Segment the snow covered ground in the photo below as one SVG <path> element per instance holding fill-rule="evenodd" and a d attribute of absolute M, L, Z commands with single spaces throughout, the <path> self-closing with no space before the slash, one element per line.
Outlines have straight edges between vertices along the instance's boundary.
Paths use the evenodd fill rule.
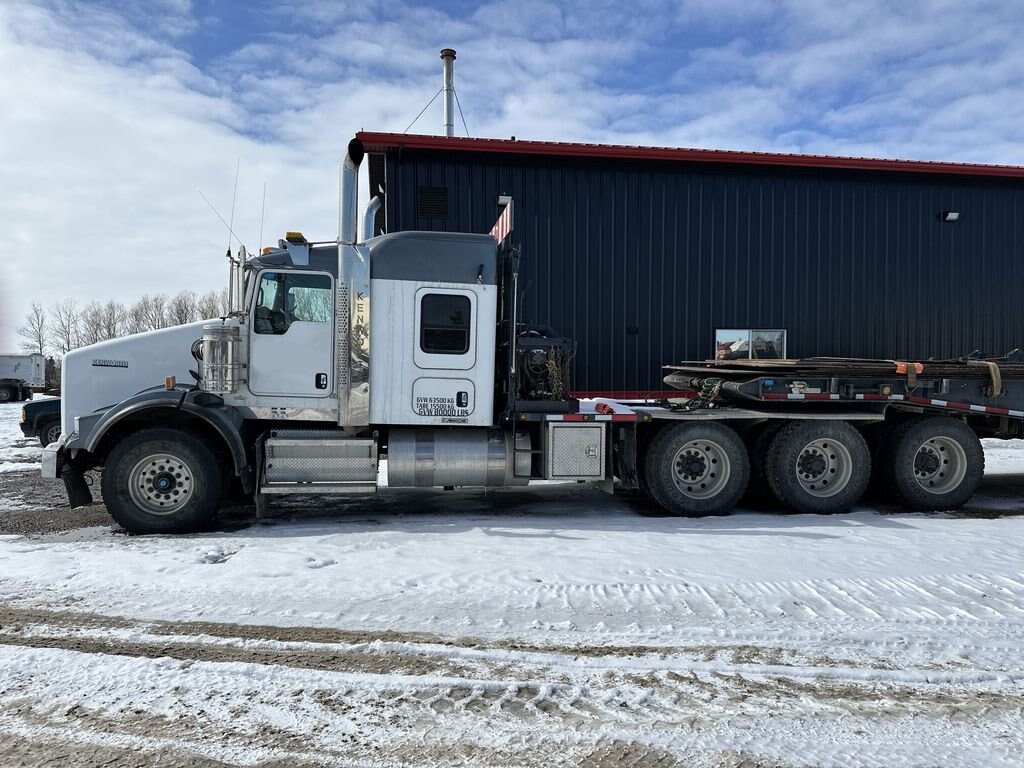
<path fill-rule="evenodd" d="M 280 500 L 272 523 L 184 537 L 127 537 L 102 526 L 46 535 L 0 537 L 0 751 L 29 766 L 72 754 L 85 766 L 137 754 L 136 765 L 841 766 L 1024 766 L 1024 445 L 987 443 L 989 478 L 969 509 L 955 514 L 910 514 L 864 507 L 846 515 L 817 516 L 741 511 L 728 517 L 690 520 L 658 517 L 643 502 L 550 484 L 494 493 L 398 491 L 350 501 Z M 38 447 L 20 442 L 15 407 L 0 407 L 0 465 L 38 461 Z"/>
<path fill-rule="evenodd" d="M 21 432 L 19 427 L 22 403 L 0 403 L 0 473 L 38 470 L 41 453 L 41 447 L 37 438 L 26 438 Z"/>

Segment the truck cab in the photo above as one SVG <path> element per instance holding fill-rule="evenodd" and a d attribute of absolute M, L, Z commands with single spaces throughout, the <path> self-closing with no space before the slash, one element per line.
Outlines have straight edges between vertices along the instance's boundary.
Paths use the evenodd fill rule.
<path fill-rule="evenodd" d="M 547 410 L 566 413 L 576 408 L 567 388 L 543 385 L 551 371 L 567 384 L 569 344 L 535 328 L 527 342 L 516 317 L 518 256 L 492 234 L 401 232 L 359 239 L 354 198 L 361 144 L 352 141 L 343 171 L 341 224 L 337 241 L 311 242 L 295 231 L 254 257 L 240 253 L 231 270 L 232 311 L 218 320 L 112 341 L 66 356 L 64 435 L 44 452 L 44 474 L 64 477 L 73 505 L 92 498 L 80 473 L 101 465 L 103 498 L 114 518 L 130 531 L 193 531 L 211 517 L 230 488 L 256 500 L 258 511 L 274 493 L 375 493 L 383 459 L 390 487 L 510 486 L 547 475 L 540 448 L 545 439 L 539 425 L 515 420 L 523 401 L 545 401 Z M 605 457 L 603 430 L 598 429 L 585 451 Z M 587 477 L 605 479 L 605 461 Z M 372 200 L 363 217 L 370 218 L 380 202 Z M 530 365 L 516 366 L 528 346 Z"/>

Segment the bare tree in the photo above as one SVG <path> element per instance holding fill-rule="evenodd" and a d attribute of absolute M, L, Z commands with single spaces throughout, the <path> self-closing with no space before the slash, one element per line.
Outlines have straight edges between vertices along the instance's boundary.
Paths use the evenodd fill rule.
<path fill-rule="evenodd" d="M 218 295 L 219 308 L 218 317 L 225 316 L 230 312 L 230 294 L 229 289 L 226 287 L 220 291 Z"/>
<path fill-rule="evenodd" d="M 79 315 L 77 304 L 74 299 L 66 298 L 54 305 L 50 314 L 49 342 L 58 355 L 62 355 L 80 346 Z"/>
<path fill-rule="evenodd" d="M 212 319 L 222 316 L 220 302 L 220 298 L 215 291 L 210 291 L 198 297 L 197 302 L 197 312 L 199 319 Z"/>
<path fill-rule="evenodd" d="M 104 338 L 109 339 L 117 338 L 126 334 L 127 330 L 127 311 L 123 305 L 118 302 L 111 300 L 103 307 L 103 328 Z"/>
<path fill-rule="evenodd" d="M 129 333 L 138 333 L 167 327 L 171 324 L 167 317 L 167 297 L 162 294 L 149 295 L 145 294 L 128 309 L 127 329 Z"/>
<path fill-rule="evenodd" d="M 102 304 L 94 300 L 81 309 L 79 313 L 79 346 L 89 346 L 105 339 L 104 330 L 104 308 Z"/>
<path fill-rule="evenodd" d="M 167 309 L 167 317 L 171 325 L 180 325 L 192 322 L 198 319 L 198 308 L 196 295 L 191 291 L 185 290 L 180 292 L 169 301 Z"/>
<path fill-rule="evenodd" d="M 132 304 L 127 310 L 124 329 L 127 334 L 136 334 L 148 330 L 147 324 L 148 308 L 148 297 L 144 296 Z"/>
<path fill-rule="evenodd" d="M 25 324 L 17 329 L 18 335 L 26 339 L 18 345 L 25 351 L 33 353 L 44 354 L 47 338 L 48 327 L 46 310 L 40 303 L 33 301 L 25 319 Z"/>
<path fill-rule="evenodd" d="M 155 330 L 167 327 L 172 324 L 169 321 L 167 309 L 167 297 L 163 294 L 155 294 L 150 297 L 144 295 L 143 300 L 148 299 L 148 307 L 147 320 L 148 330 Z"/>

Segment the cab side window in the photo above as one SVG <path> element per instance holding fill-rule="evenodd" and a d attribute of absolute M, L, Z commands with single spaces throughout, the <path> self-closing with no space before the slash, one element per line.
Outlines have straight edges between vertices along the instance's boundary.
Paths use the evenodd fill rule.
<path fill-rule="evenodd" d="M 426 353 L 460 355 L 469 351 L 471 307 L 470 298 L 464 295 L 444 294 L 425 294 L 421 300 L 420 314 L 421 322 L 420 345 L 422 351 Z"/>
<path fill-rule="evenodd" d="M 330 322 L 333 312 L 333 296 L 330 277 L 325 274 L 297 273 L 299 274 L 265 272 L 261 275 L 254 310 L 253 329 L 257 334 L 285 335 L 293 322 Z"/>

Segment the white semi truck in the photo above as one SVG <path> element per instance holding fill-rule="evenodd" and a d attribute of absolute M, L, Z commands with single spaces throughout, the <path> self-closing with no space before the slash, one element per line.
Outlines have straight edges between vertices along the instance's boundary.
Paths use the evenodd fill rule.
<path fill-rule="evenodd" d="M 232 311 L 224 318 L 101 343 L 69 353 L 64 359 L 62 437 L 44 450 L 43 475 L 63 478 L 73 507 L 92 500 L 82 472 L 102 467 L 102 496 L 114 520 L 132 532 L 185 532 L 204 527 L 232 492 L 254 500 L 258 511 L 273 494 L 356 494 L 376 492 L 383 459 L 389 487 L 513 486 L 544 478 L 644 492 L 670 514 L 723 514 L 749 492 L 769 494 L 792 511 L 845 511 L 865 493 L 874 466 L 882 490 L 912 509 L 953 508 L 968 500 L 980 480 L 984 463 L 979 436 L 1020 437 L 1024 420 L 1024 366 L 1006 361 L 904 362 L 839 360 L 701 363 L 677 366 L 666 379 L 680 396 L 660 402 L 573 399 L 570 389 L 571 342 L 547 327 L 525 325 L 517 315 L 518 253 L 503 245 L 510 226 L 509 206 L 491 235 L 407 232 L 360 238 L 356 192 L 363 145 L 353 139 L 343 162 L 339 236 L 328 243 L 311 243 L 296 232 L 262 254 L 232 262 Z M 372 199 L 361 215 L 367 234 L 380 200 Z"/>
<path fill-rule="evenodd" d="M 41 354 L 1 354 L 0 359 L 0 403 L 27 400 L 31 399 L 33 390 L 42 390 L 45 386 L 45 357 Z"/>

